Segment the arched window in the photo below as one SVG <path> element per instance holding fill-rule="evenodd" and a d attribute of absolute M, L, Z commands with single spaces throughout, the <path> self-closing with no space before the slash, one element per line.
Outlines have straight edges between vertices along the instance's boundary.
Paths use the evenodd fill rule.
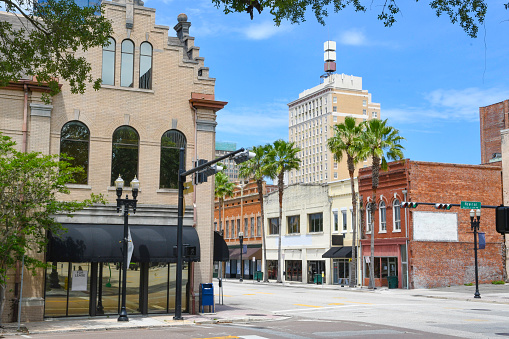
<path fill-rule="evenodd" d="M 70 121 L 63 126 L 61 131 L 60 148 L 60 153 L 66 154 L 68 156 L 74 158 L 71 160 L 66 160 L 74 167 L 79 167 L 83 169 L 83 172 L 73 174 L 74 183 L 79 184 L 87 184 L 88 180 L 89 150 L 90 133 L 88 127 L 80 121 Z"/>
<path fill-rule="evenodd" d="M 395 231 L 400 231 L 401 229 L 401 205 L 399 200 L 397 199 L 395 199 L 393 203 L 393 227 Z"/>
<path fill-rule="evenodd" d="M 179 153 L 180 148 L 186 148 L 186 139 L 183 133 L 177 130 L 168 130 L 162 135 L 161 140 L 160 172 L 160 188 L 178 188 Z"/>
<path fill-rule="evenodd" d="M 114 186 L 114 182 L 118 177 L 120 175 L 124 181 L 124 186 L 129 186 L 131 182 L 138 173 L 139 145 L 139 136 L 136 130 L 129 126 L 121 126 L 114 131 L 112 141 L 112 155 L 111 178 L 110 182 L 111 186 Z"/>
<path fill-rule="evenodd" d="M 144 89 L 152 89 L 152 45 L 147 42 L 143 42 L 140 47 L 140 71 L 139 88 Z"/>
<path fill-rule="evenodd" d="M 122 42 L 121 49 L 121 87 L 133 87 L 134 60 L 134 43 L 130 40 L 127 39 Z"/>
<path fill-rule="evenodd" d="M 114 85 L 115 77 L 114 79 L 115 69 L 115 58 L 116 42 L 112 37 L 108 37 L 108 45 L 103 47 L 102 58 L 103 58 L 102 63 L 102 84 L 107 85 Z"/>
<path fill-rule="evenodd" d="M 386 232 L 386 205 L 384 201 L 381 201 L 379 205 L 379 220 L 380 232 Z"/>

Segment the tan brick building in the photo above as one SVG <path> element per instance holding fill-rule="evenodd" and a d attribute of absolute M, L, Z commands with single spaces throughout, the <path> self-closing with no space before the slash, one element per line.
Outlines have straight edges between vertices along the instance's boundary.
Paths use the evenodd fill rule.
<path fill-rule="evenodd" d="M 471 229 L 469 210 L 453 207 L 449 210 L 437 210 L 434 206 L 421 204 L 414 208 L 401 208 L 401 202 L 406 201 L 421 203 L 444 203 L 459 204 L 463 201 L 480 201 L 482 205 L 497 206 L 502 203 L 502 188 L 501 171 L 498 166 L 448 164 L 406 160 L 391 162 L 387 171 L 381 171 L 377 197 L 374 224 L 375 245 L 374 249 L 375 265 L 374 269 L 376 286 L 387 286 L 389 276 L 397 276 L 399 288 L 430 288 L 464 284 L 474 282 L 474 266 L 473 233 Z M 495 208 L 483 208 L 479 232 L 485 232 L 486 248 L 478 251 L 479 283 L 488 283 L 495 280 L 502 280 L 504 276 L 504 246 L 503 237 L 495 230 Z M 362 221 L 363 237 L 361 241 L 362 269 L 363 284 L 368 286 L 369 274 L 367 261 L 371 250 L 370 244 L 371 230 L 367 225 L 369 220 L 366 207 L 371 200 L 371 167 L 359 170 L 359 193 L 362 204 Z"/>
<path fill-rule="evenodd" d="M 299 98 L 289 103 L 289 140 L 302 150 L 298 155 L 301 160 L 300 170 L 292 170 L 288 175 L 288 184 L 299 183 L 322 183 L 349 178 L 345 156 L 341 163 L 336 162 L 332 153 L 328 150 L 327 143 L 328 139 L 334 135 L 332 126 L 343 122 L 346 116 L 354 117 L 359 123 L 370 119 L 381 119 L 380 104 L 372 102 L 370 93 L 362 87 L 362 78 L 351 75 L 339 74 L 331 74 L 320 84 L 299 94 Z M 357 165 L 357 169 L 370 165 L 370 159 Z"/>
<path fill-rule="evenodd" d="M 56 217 L 70 230 L 62 239 L 73 244 L 66 251 L 50 249 L 46 259 L 55 266 L 33 277 L 25 273 L 22 308 L 24 320 L 40 320 L 44 317 L 82 315 L 118 314 L 120 272 L 118 263 L 121 257 L 118 243 L 124 219 L 116 212 L 114 180 L 121 174 L 127 185 L 135 175 L 141 182 L 137 212 L 129 217 L 135 250 L 128 276 L 127 313 L 173 313 L 175 305 L 175 257 L 172 251 L 177 221 L 177 193 L 176 184 L 179 148 L 184 146 L 186 167 L 191 169 L 194 159 L 214 159 L 216 112 L 224 107 L 226 102 L 216 101 L 214 95 L 215 79 L 209 77 L 203 58 L 189 33 L 190 24 L 186 15 L 180 13 L 172 34 L 169 27 L 155 24 L 155 10 L 143 6 L 142 2 L 126 1 L 104 2 L 105 14 L 112 21 L 113 31 L 109 46 L 89 50 L 83 54 L 92 65 L 92 77 L 103 79 L 103 86 L 98 92 L 89 88 L 84 95 L 71 94 L 69 86 L 63 82 L 61 92 L 46 106 L 40 96 L 46 89 L 27 79 L 0 89 L 0 131 L 14 139 L 20 149 L 48 154 L 70 153 L 87 173 L 74 184 L 69 184 L 72 193 L 62 199 L 84 199 L 92 193 L 104 195 L 108 202 L 107 206 L 96 206 L 77 213 L 74 218 Z M 213 242 L 213 185 L 210 181 L 195 187 L 194 194 L 187 196 L 184 223 L 184 242 L 198 245 L 198 256 L 186 259 L 183 275 L 183 310 L 194 313 L 198 310 L 199 284 L 211 282 Z M 85 271 L 88 278 L 85 287 L 77 288 L 73 273 L 79 270 Z M 4 320 L 14 320 L 16 309 L 5 307 Z M 10 304 L 15 304 L 18 285 L 8 297 Z M 11 14 L 0 13 L 2 20 L 17 21 Z M 80 241 L 86 245 L 82 253 L 77 250 L 76 244 Z M 106 256 L 102 251 L 111 247 L 111 256 Z M 50 244 L 57 246 L 59 240 L 54 236 Z M 125 187 L 124 194 L 130 194 L 130 187 Z M 19 281 L 11 278 L 14 287 Z M 95 248 L 94 254 L 88 251 Z"/>

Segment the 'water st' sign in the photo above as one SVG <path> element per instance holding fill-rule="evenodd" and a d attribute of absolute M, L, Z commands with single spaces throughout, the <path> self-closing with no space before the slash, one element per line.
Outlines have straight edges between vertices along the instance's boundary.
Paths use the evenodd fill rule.
<path fill-rule="evenodd" d="M 461 209 L 481 209 L 481 202 L 462 201 L 461 201 L 461 206 L 460 204 Z"/>

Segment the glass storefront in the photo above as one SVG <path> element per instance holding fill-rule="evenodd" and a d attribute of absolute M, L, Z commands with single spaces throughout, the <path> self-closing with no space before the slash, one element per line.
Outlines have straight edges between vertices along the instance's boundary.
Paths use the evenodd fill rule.
<path fill-rule="evenodd" d="M 278 261 L 276 260 L 268 260 L 266 261 L 267 269 L 268 279 L 277 279 Z"/>
<path fill-rule="evenodd" d="M 54 262 L 46 271 L 45 312 L 45 317 L 83 316 L 94 315 L 110 315 L 119 313 L 121 290 L 121 265 L 117 263 L 78 263 Z M 166 313 L 173 312 L 175 307 L 176 263 L 131 263 L 127 272 L 126 307 L 128 314 L 153 313 Z M 182 292 L 182 309 L 187 310 L 187 299 L 189 263 L 184 263 L 183 267 Z M 98 278 L 94 284 L 93 277 Z"/>
<path fill-rule="evenodd" d="M 326 281 L 325 268 L 325 261 L 321 260 L 317 261 L 309 261 L 307 262 L 308 272 L 308 277 L 307 282 L 309 283 L 313 283 L 315 282 L 314 278 L 315 274 L 323 275 L 322 277 L 322 281 L 324 282 Z"/>
<path fill-rule="evenodd" d="M 350 267 L 350 259 L 344 258 L 346 259 L 334 259 L 333 262 L 333 284 L 346 284 L 349 277 L 350 271 L 349 273 Z"/>
<path fill-rule="evenodd" d="M 300 260 L 286 260 L 285 263 L 286 267 L 285 271 L 286 273 L 285 280 L 290 281 L 302 281 L 302 261 Z"/>
<path fill-rule="evenodd" d="M 387 286 L 388 284 L 387 280 L 388 276 L 398 276 L 398 257 L 374 257 L 374 276 L 375 280 L 379 278 L 380 286 Z M 364 275 L 364 279 L 369 279 L 370 265 L 365 262 L 364 269 L 365 274 Z"/>

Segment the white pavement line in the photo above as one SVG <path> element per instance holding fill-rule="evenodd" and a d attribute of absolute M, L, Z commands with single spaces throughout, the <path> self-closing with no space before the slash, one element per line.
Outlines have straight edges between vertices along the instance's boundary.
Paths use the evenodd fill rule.
<path fill-rule="evenodd" d="M 33 338 L 31 336 L 25 335 L 21 335 L 21 337 L 28 338 Z"/>
<path fill-rule="evenodd" d="M 347 304 L 349 305 L 333 306 L 327 307 L 307 308 L 292 309 L 286 310 L 273 311 L 271 312 L 275 314 L 279 313 L 298 312 L 306 313 L 309 312 L 314 312 L 326 310 L 330 309 L 334 309 L 352 307 L 357 307 L 364 306 L 366 305 L 351 304 Z"/>
<path fill-rule="evenodd" d="M 239 338 L 248 339 L 267 339 L 269 338 L 259 336 L 257 335 L 249 335 L 245 336 L 239 336 Z"/>

